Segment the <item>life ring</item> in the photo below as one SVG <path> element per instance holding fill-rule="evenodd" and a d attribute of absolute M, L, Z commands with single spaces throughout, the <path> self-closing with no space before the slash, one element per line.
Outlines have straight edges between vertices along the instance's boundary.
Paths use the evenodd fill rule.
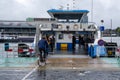
<path fill-rule="evenodd" d="M 76 29 L 78 29 L 78 25 L 76 23 L 73 28 Z"/>
<path fill-rule="evenodd" d="M 62 25 L 60 24 L 58 24 L 58 28 L 61 29 L 62 29 Z"/>

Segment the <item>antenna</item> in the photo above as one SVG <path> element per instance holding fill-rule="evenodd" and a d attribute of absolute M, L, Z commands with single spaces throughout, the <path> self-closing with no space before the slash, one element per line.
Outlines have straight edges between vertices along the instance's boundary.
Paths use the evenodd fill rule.
<path fill-rule="evenodd" d="M 75 0 L 73 0 L 73 9 L 75 9 Z"/>
<path fill-rule="evenodd" d="M 67 4 L 67 10 L 69 10 L 69 4 Z"/>
<path fill-rule="evenodd" d="M 91 22 L 93 22 L 93 0 L 92 0 L 91 5 Z"/>

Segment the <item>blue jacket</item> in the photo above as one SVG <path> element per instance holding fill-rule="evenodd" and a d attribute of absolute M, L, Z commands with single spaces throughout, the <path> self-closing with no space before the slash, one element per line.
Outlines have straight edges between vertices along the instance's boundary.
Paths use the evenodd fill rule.
<path fill-rule="evenodd" d="M 38 47 L 44 49 L 48 48 L 48 44 L 46 40 L 45 39 L 41 39 L 40 41 L 39 39 L 38 46 Z"/>

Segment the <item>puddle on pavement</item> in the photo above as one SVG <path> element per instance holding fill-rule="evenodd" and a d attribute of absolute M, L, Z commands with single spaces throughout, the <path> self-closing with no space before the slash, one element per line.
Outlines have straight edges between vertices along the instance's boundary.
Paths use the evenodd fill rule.
<path fill-rule="evenodd" d="M 38 69 L 37 71 L 32 74 L 29 78 L 26 79 L 31 80 L 109 80 L 107 79 L 112 80 L 118 80 L 116 78 L 120 77 L 119 76 L 118 74 L 120 74 L 120 72 L 115 72 L 114 75 L 112 71 L 96 71 L 82 70 L 78 70 L 68 69 L 70 70 L 64 69 L 66 70 L 60 69 L 55 70 L 51 69 Z M 113 75 L 116 77 L 111 76 Z"/>

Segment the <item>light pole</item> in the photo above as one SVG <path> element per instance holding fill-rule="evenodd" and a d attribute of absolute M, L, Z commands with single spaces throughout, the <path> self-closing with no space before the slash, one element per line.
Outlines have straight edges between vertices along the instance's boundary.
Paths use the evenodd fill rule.
<path fill-rule="evenodd" d="M 91 22 L 93 22 L 93 0 L 92 0 L 91 5 Z"/>
<path fill-rule="evenodd" d="M 104 25 L 103 26 L 104 20 L 101 20 L 101 29 L 102 27 L 101 32 L 101 38 L 103 37 L 103 33 L 104 29 L 103 31 Z"/>
<path fill-rule="evenodd" d="M 110 21 L 111 25 L 111 29 L 110 33 L 111 37 L 111 43 L 112 41 L 112 18 Z"/>

